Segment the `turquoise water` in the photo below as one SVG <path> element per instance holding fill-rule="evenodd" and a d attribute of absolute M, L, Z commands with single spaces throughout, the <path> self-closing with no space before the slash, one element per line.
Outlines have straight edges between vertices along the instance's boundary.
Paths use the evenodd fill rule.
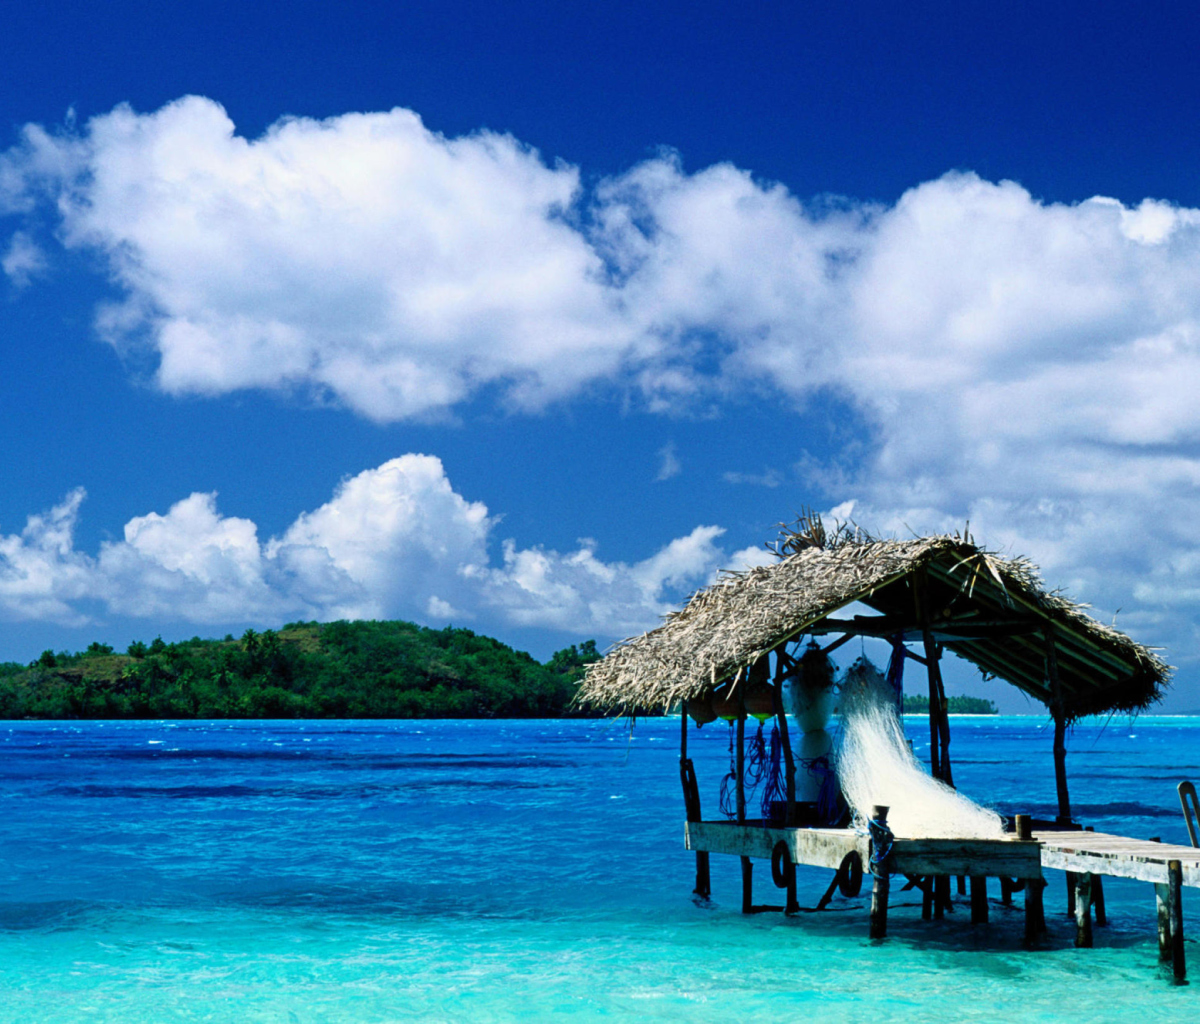
<path fill-rule="evenodd" d="M 945 922 L 924 923 L 911 893 L 895 895 L 885 943 L 869 943 L 864 899 L 839 900 L 824 914 L 741 916 L 737 859 L 713 856 L 713 903 L 692 900 L 693 859 L 683 848 L 677 761 L 679 722 L 642 720 L 633 731 L 607 721 L 429 722 L 2 723 L 0 735 L 0 1021 L 340 1021 L 589 1019 L 787 1021 L 815 1012 L 835 1021 L 1086 1020 L 1196 1020 L 1200 984 L 1174 988 L 1158 963 L 1151 886 L 1106 879 L 1110 927 L 1096 930 L 1096 949 L 1074 950 L 1061 874 L 1053 873 L 1047 895 L 1048 940 L 1039 952 L 1022 950 L 1022 913 L 993 904 L 990 923 L 971 927 L 965 905 Z M 1097 829 L 1186 843 L 1174 787 L 1179 778 L 1200 779 L 1200 719 L 1148 718 L 1081 725 L 1068 741 L 1075 813 Z M 959 788 L 1004 809 L 1053 814 L 1052 735 L 1040 718 L 955 718 L 952 751 Z M 728 735 L 720 725 L 689 734 L 707 816 L 714 814 Z M 1200 980 L 1200 893 L 1184 895 L 1189 966 Z M 800 870 L 800 903 L 813 906 L 828 882 L 828 871 Z M 755 867 L 756 902 L 778 901 L 767 864 Z M 909 730 L 920 755 L 927 732 L 914 720 Z"/>

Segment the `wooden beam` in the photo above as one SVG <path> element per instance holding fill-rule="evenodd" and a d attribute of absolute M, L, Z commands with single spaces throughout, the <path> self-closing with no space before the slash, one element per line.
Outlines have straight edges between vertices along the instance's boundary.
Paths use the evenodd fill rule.
<path fill-rule="evenodd" d="M 1072 821 L 1066 772 L 1065 723 L 1065 709 L 1063 703 L 1061 685 L 1058 670 L 1054 626 L 1047 621 L 1044 632 L 1046 667 L 1048 681 L 1052 699 L 1051 710 L 1055 725 L 1054 744 L 1053 748 L 1058 809 L 1058 817 L 1061 822 L 1066 823 Z"/>

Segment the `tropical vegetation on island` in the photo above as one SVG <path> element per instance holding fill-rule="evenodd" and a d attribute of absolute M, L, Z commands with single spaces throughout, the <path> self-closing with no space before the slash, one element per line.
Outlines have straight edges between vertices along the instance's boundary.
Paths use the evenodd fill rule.
<path fill-rule="evenodd" d="M 952 696 L 947 698 L 947 707 L 948 713 L 953 714 L 993 715 L 999 713 L 996 705 L 989 699 L 967 696 Z M 904 712 L 914 714 L 928 714 L 929 708 L 929 698 L 926 696 L 905 694 L 904 699 Z"/>
<path fill-rule="evenodd" d="M 431 629 L 403 621 L 340 621 L 328 623 L 301 622 L 221 640 L 194 638 L 175 643 L 134 641 L 123 654 L 98 641 L 79 653 L 45 651 L 33 664 L 0 663 L 0 719 L 255 718 L 509 718 L 554 717 L 577 714 L 570 706 L 585 664 L 601 657 L 592 639 L 556 652 L 545 664 L 494 639 L 460 628 Z"/>

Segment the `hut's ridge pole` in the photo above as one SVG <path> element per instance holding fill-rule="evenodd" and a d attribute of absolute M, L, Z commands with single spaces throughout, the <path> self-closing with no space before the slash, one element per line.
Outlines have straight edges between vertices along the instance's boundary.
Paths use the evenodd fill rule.
<path fill-rule="evenodd" d="M 1053 750 L 1058 807 L 1058 821 L 1062 824 L 1069 824 L 1072 820 L 1066 772 L 1066 755 L 1065 738 L 1066 720 L 1056 654 L 1053 625 L 1047 621 L 1044 631 L 1046 668 L 1051 698 L 1050 707 L 1055 726 Z"/>

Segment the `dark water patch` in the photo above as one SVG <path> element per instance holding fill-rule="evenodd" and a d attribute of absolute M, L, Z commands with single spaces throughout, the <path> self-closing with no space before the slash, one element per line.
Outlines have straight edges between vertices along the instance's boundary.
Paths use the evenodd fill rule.
<path fill-rule="evenodd" d="M 186 799 L 261 796 L 268 791 L 244 785 L 194 785 L 169 787 L 86 784 L 71 786 L 56 786 L 49 789 L 52 795 L 91 798 L 146 799 Z"/>
<path fill-rule="evenodd" d="M 549 779 L 546 783 L 497 779 L 449 778 L 416 779 L 394 784 L 361 784 L 346 786 L 255 786 L 240 784 L 208 785 L 154 786 L 86 784 L 51 786 L 47 791 L 50 795 L 82 798 L 186 800 L 192 799 L 269 798 L 334 801 L 350 799 L 362 799 L 415 792 L 462 789 L 507 790 L 549 789 L 567 783 Z"/>
<path fill-rule="evenodd" d="M 1072 802 L 1071 808 L 1073 815 L 1077 818 L 1089 819 L 1098 818 L 1179 818 L 1181 813 L 1179 808 L 1150 805 L 1135 801 L 1117 801 L 1103 804 L 1080 804 Z M 1032 817 L 1053 818 L 1058 814 L 1057 804 L 1044 803 L 1044 804 L 1033 803 L 1024 808 L 1021 813 L 1029 813 Z"/>
<path fill-rule="evenodd" d="M 99 905 L 94 902 L 74 899 L 39 902 L 0 902 L 0 931 L 18 931 L 77 927 Z"/>

